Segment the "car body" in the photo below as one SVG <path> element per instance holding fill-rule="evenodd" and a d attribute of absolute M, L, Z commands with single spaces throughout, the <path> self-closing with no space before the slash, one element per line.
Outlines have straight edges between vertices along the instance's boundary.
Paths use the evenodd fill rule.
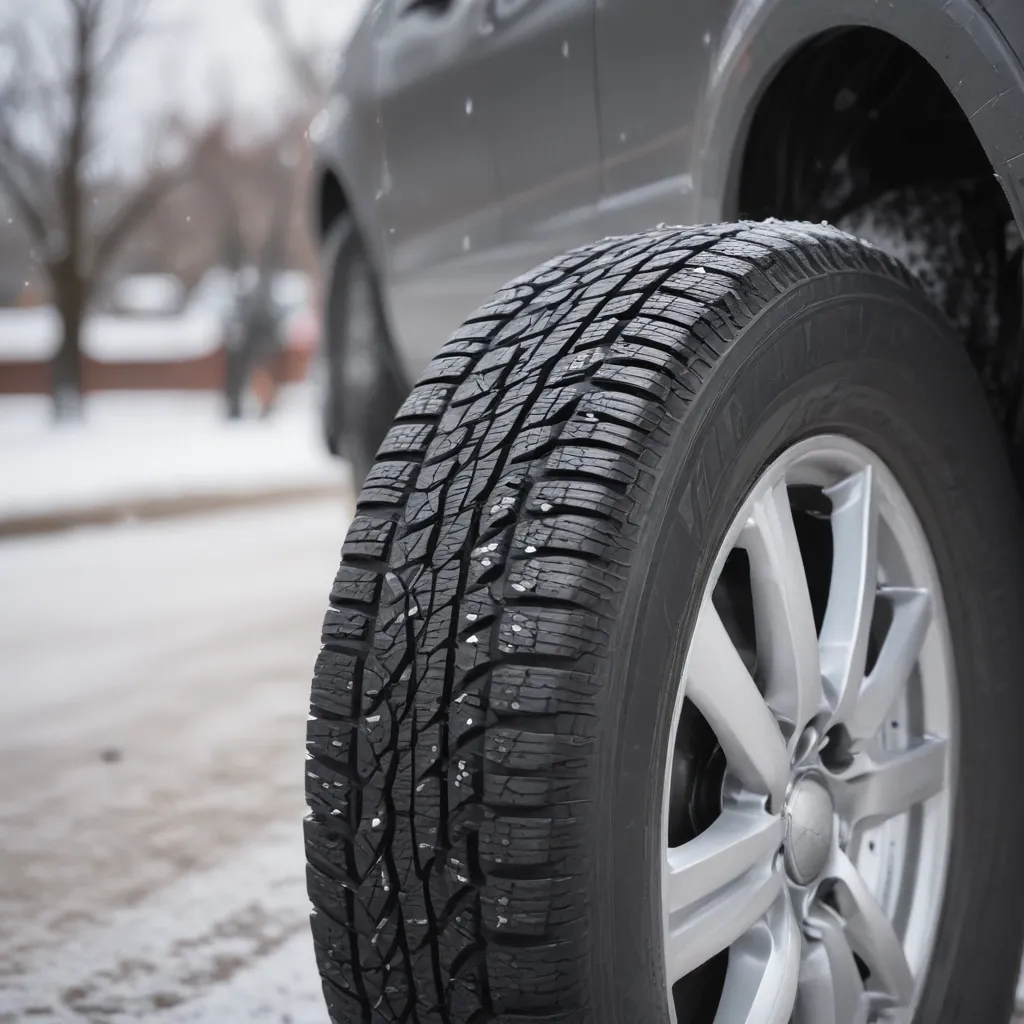
<path fill-rule="evenodd" d="M 603 314 L 649 334 L 650 348 L 637 357 L 631 332 L 608 374 L 636 372 L 643 382 L 697 335 L 695 308 L 705 308 L 702 341 L 717 354 L 757 318 L 764 277 L 752 284 L 752 251 L 728 251 L 733 229 L 744 243 L 798 247 L 832 227 L 736 225 L 735 221 L 827 221 L 887 252 L 910 269 L 956 330 L 951 347 L 960 360 L 942 379 L 973 385 L 957 339 L 963 340 L 1005 441 L 1024 472 L 1024 333 L 1021 328 L 1024 204 L 1024 5 L 1016 0 L 383 0 L 370 4 L 346 48 L 329 102 L 310 132 L 318 152 L 315 224 L 325 244 L 325 336 L 334 349 L 335 407 L 355 407 L 337 438 L 364 430 L 363 445 L 349 445 L 358 480 L 369 477 L 348 563 L 352 584 L 334 592 L 339 608 L 368 600 L 367 572 L 382 573 L 392 590 L 417 556 L 406 538 L 430 522 L 454 552 L 462 491 L 452 484 L 450 521 L 441 465 L 448 458 L 477 496 L 476 464 L 504 444 L 517 466 L 535 463 L 557 480 L 578 473 L 598 478 L 610 452 L 645 443 L 638 423 L 618 411 L 607 422 L 631 431 L 629 441 L 605 435 L 582 457 L 579 436 L 605 420 L 595 414 L 536 412 L 541 441 L 512 437 L 505 423 L 525 424 L 516 408 L 489 433 L 485 421 L 503 386 L 497 367 L 515 366 L 525 380 L 580 373 L 616 343 L 618 323 L 564 367 L 557 359 L 524 354 L 541 335 L 555 336 L 547 306 L 571 308 L 579 339 L 621 294 L 660 287 L 658 269 L 713 253 L 723 259 L 670 286 L 649 319 L 625 304 Z M 379 329 L 346 327 L 358 275 L 336 271 L 366 259 L 376 292 L 359 303 Z M 699 275 L 716 273 L 746 291 L 709 314 Z M 556 501 L 524 506 L 512 546 L 559 514 Z M 495 578 L 501 525 L 465 546 Z M 636 280 L 634 244 L 677 246 Z M 576 270 L 603 250 L 597 239 L 647 233 L 606 243 L 620 253 L 593 276 Z M 862 271 L 851 249 L 851 263 L 816 263 L 822 278 L 838 268 L 836 293 Z M 596 516 L 588 507 L 586 521 L 551 546 L 554 556 L 575 550 Z M 693 509 L 707 505 L 706 486 L 680 516 L 686 527 L 657 536 L 696 535 Z M 420 376 L 452 332 L 496 292 L 499 297 L 464 328 L 427 374 Z M 503 623 L 504 607 L 480 616 L 475 591 L 465 598 L 469 621 Z M 986 502 L 981 518 L 1013 510 L 1012 482 L 1000 499 Z M 376 346 L 387 392 L 365 372 L 369 345 Z M 543 539 L 513 551 L 510 574 L 545 545 Z M 324 932 L 322 963 L 345 959 L 335 938 Z M 855 400 L 851 370 L 827 394 Z M 419 376 L 421 381 L 385 438 L 401 394 Z M 624 381 L 619 389 L 632 400 L 647 400 L 646 385 Z M 343 388 L 348 358 L 369 383 Z M 664 225 L 720 225 L 671 238 Z M 334 853 L 336 835 L 327 828 L 312 849 Z M 830 352 L 807 334 L 798 357 Z M 981 464 L 1000 447 L 979 442 L 971 461 Z M 469 437 L 486 437 L 485 453 L 458 450 Z M 740 413 L 720 429 L 724 439 L 740 433 Z M 504 515 L 516 499 L 505 493 L 489 512 Z M 637 572 L 653 574 L 663 559 L 655 552 Z M 513 651 L 512 641 L 487 648 L 492 659 Z M 872 315 L 864 312 L 851 330 L 869 332 Z M 421 463 L 427 476 L 420 494 L 411 485 Z M 700 370 L 687 395 L 715 378 Z M 752 385 L 750 423 L 763 413 Z M 773 370 L 765 375 L 783 383 L 800 374 Z M 664 463 L 679 466 L 691 448 L 682 448 Z M 668 341 L 653 336 L 667 323 L 677 332 Z M 480 642 L 475 625 L 466 627 L 465 645 Z M 980 603 L 982 585 L 960 588 Z M 628 476 L 614 483 L 632 497 Z M 892 378 L 911 380 L 905 364 Z M 699 361 L 688 348 L 682 367 Z"/>
<path fill-rule="evenodd" d="M 909 178 L 963 172 L 953 164 L 964 154 L 998 180 L 1017 225 L 1024 225 L 1024 8 L 1013 0 L 922 0 L 881 4 L 870 0 L 685 0 L 451 0 L 447 2 L 381 0 L 370 5 L 347 45 L 328 105 L 313 129 L 319 162 L 317 226 L 324 233 L 334 217 L 346 210 L 357 224 L 380 282 L 388 329 L 409 379 L 414 380 L 452 328 L 501 284 L 571 245 L 667 223 L 709 222 L 768 215 L 834 220 L 841 211 L 819 196 L 798 195 L 779 178 L 794 178 L 793 167 L 757 149 L 759 131 L 768 130 L 792 149 L 821 141 L 824 158 L 835 162 L 826 137 L 832 132 L 857 131 L 871 111 L 858 111 L 858 84 L 839 75 L 808 89 L 807 57 L 818 46 L 836 71 L 851 44 L 859 61 L 890 45 L 897 57 L 931 69 L 962 116 L 955 125 L 944 112 L 917 153 L 893 152 L 894 171 L 870 174 L 875 180 Z M 778 91 L 796 68 L 798 80 L 788 106 L 800 108 L 796 124 L 780 122 Z M 895 140 L 879 137 L 874 152 L 909 146 L 908 133 L 894 123 Z M 759 175 L 764 186 L 757 195 L 750 182 Z"/>

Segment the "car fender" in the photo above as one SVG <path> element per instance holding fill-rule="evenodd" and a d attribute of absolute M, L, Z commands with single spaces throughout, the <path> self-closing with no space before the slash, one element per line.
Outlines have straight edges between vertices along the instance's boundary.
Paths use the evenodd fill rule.
<path fill-rule="evenodd" d="M 714 40 L 705 92 L 699 103 L 695 122 L 694 183 L 699 219 L 710 221 L 735 219 L 738 209 L 738 185 L 747 133 L 761 96 L 790 57 L 805 44 L 829 30 L 854 27 L 880 28 L 911 47 L 939 74 L 970 121 L 1005 192 L 1018 225 L 1024 230 L 1024 73 L 1010 43 L 986 11 L 974 0 L 919 0 L 913 3 L 853 0 L 737 0 L 720 35 Z"/>
<path fill-rule="evenodd" d="M 383 266 L 383 235 L 378 213 L 380 197 L 388 186 L 380 113 L 375 87 L 375 38 L 383 4 L 371 4 L 346 45 L 327 102 L 310 125 L 309 136 L 313 151 L 312 221 L 316 238 L 322 243 L 328 225 L 325 221 L 325 208 L 330 205 L 324 193 L 332 176 L 340 186 L 348 213 L 356 225 L 372 265 L 378 274 Z"/>

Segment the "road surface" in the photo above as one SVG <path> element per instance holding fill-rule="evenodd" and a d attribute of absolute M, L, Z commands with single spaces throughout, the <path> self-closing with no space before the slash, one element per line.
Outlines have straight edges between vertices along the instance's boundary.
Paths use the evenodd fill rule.
<path fill-rule="evenodd" d="M 326 1024 L 309 943 L 301 845 L 303 735 L 308 687 L 321 619 L 348 517 L 337 502 L 326 501 L 0 542 L 0 1022 L 113 1022 Z"/>
<path fill-rule="evenodd" d="M 328 501 L 0 542 L 0 1024 L 72 1022 L 76 1024 L 326 1024 L 308 936 L 301 843 L 303 734 L 308 683 L 326 597 L 347 519 L 336 503 Z"/>

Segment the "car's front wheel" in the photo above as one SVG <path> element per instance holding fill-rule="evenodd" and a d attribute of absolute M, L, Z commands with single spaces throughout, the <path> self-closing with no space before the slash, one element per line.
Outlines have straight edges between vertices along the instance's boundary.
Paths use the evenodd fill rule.
<path fill-rule="evenodd" d="M 454 334 L 401 409 L 366 481 L 333 590 L 314 682 L 309 732 L 307 848 L 314 937 L 328 1003 L 335 1021 L 783 1024 L 1004 1021 L 1010 1014 L 1024 918 L 1019 815 L 1022 597 L 1019 504 L 997 433 L 958 340 L 896 262 L 834 230 L 806 225 L 741 224 L 611 239 L 551 262 L 509 286 Z"/>

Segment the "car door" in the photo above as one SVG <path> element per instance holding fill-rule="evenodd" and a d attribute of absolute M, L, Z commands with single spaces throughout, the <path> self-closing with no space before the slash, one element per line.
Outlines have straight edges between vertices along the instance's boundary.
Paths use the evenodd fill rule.
<path fill-rule="evenodd" d="M 600 98 L 600 135 L 604 158 L 603 195 L 600 218 L 602 234 L 648 229 L 661 221 L 676 223 L 693 221 L 698 215 L 693 194 L 693 118 L 701 92 L 706 86 L 712 41 L 718 37 L 729 6 L 714 0 L 601 0 L 596 17 L 597 92 Z"/>
<path fill-rule="evenodd" d="M 500 275 L 508 279 L 579 241 L 590 240 L 592 212 L 600 195 L 601 172 L 594 57 L 595 0 L 485 0 L 482 33 L 487 55 L 488 127 L 495 156 L 497 184 L 501 205 Z"/>
<path fill-rule="evenodd" d="M 481 275 L 473 260 L 496 243 L 499 216 L 494 158 L 483 115 L 486 48 L 479 30 L 483 0 L 388 0 L 379 16 L 384 19 L 376 34 L 376 72 L 385 159 L 384 184 L 378 197 L 390 321 L 409 376 L 416 377 L 449 334 L 494 288 L 494 280 Z"/>

